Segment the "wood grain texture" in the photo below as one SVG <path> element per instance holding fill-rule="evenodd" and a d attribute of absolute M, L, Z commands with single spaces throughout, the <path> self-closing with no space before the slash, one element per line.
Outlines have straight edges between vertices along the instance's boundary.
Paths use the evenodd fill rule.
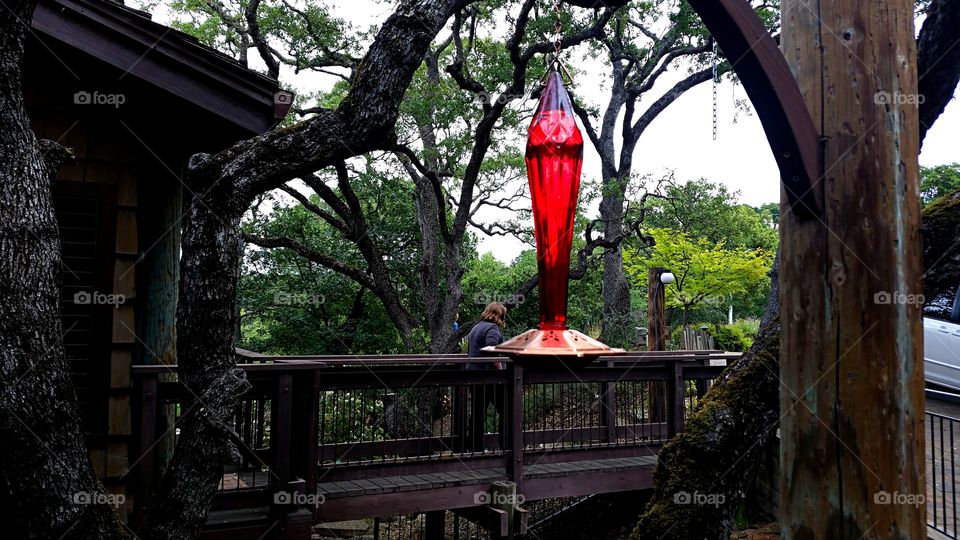
<path fill-rule="evenodd" d="M 862 2 L 854 0 L 783 0 L 783 47 L 821 136 L 824 168 L 819 197 L 825 202 L 823 220 L 799 221 L 786 207 L 783 196 L 781 291 L 781 393 L 782 521 L 784 538 L 922 538 L 925 534 L 925 505 L 885 504 L 885 499 L 923 495 L 923 385 L 920 305 L 904 295 L 921 294 L 918 169 L 918 112 L 909 98 L 917 92 L 912 2 L 905 0 Z"/>

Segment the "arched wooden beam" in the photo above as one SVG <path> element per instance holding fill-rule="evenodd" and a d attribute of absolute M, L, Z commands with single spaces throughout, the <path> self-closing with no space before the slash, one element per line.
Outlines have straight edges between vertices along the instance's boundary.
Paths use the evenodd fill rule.
<path fill-rule="evenodd" d="M 688 0 L 716 40 L 743 84 L 760 119 L 781 173 L 781 180 L 794 213 L 799 217 L 819 216 L 822 204 L 816 187 L 821 178 L 820 155 L 817 132 L 796 81 L 777 45 L 747 0 Z M 626 0 L 564 0 L 568 4 L 584 7 L 616 7 L 626 4 Z"/>
<path fill-rule="evenodd" d="M 817 131 L 795 78 L 777 44 L 746 0 L 687 0 L 699 15 L 732 65 L 758 114 L 781 173 L 781 180 L 794 213 L 799 217 L 820 216 L 822 206 L 816 187 L 821 177 L 820 155 Z"/>

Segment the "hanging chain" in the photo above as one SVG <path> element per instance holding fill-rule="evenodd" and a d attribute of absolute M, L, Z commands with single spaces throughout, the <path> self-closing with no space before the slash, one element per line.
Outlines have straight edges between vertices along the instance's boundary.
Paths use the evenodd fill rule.
<path fill-rule="evenodd" d="M 562 23 L 562 17 L 561 4 L 560 0 L 554 0 L 555 21 L 554 30 L 555 35 L 554 38 L 554 60 L 555 66 L 559 67 L 560 63 L 559 61 L 561 50 L 561 41 L 563 28 Z"/>
<path fill-rule="evenodd" d="M 713 98 L 713 108 L 712 112 L 713 118 L 713 124 L 712 133 L 714 142 L 718 139 L 718 91 L 719 83 L 718 56 L 718 46 L 716 40 L 713 40 L 712 59 Z"/>
<path fill-rule="evenodd" d="M 560 61 L 560 56 L 562 49 L 563 23 L 562 22 L 562 9 L 560 0 L 553 0 L 553 5 L 555 14 L 554 35 L 554 53 L 549 65 L 554 70 L 561 73 L 568 83 L 572 83 L 572 77 Z M 550 72 L 549 68 L 544 74 L 544 81 Z"/>

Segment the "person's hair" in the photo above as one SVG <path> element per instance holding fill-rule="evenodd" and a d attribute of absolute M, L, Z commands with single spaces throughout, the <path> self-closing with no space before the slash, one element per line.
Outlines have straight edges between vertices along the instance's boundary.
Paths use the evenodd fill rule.
<path fill-rule="evenodd" d="M 501 327 L 504 327 L 507 309 L 502 303 L 494 302 L 487 305 L 480 317 L 480 320 L 494 323 Z"/>

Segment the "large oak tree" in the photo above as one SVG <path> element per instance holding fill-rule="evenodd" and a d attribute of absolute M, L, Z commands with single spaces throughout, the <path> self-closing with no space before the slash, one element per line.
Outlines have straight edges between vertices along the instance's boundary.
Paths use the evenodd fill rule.
<path fill-rule="evenodd" d="M 180 378 L 193 397 L 185 404 L 180 438 L 143 536 L 154 538 L 190 538 L 203 524 L 216 487 L 221 464 L 229 437 L 224 422 L 248 385 L 235 364 L 232 342 L 241 216 L 256 195 L 355 155 L 394 146 L 393 129 L 403 94 L 435 35 L 468 0 L 408 0 L 401 3 L 379 31 L 353 81 L 348 97 L 336 109 L 324 110 L 308 121 L 243 141 L 216 155 L 196 155 L 190 160 L 186 180 L 193 193 L 184 222 L 178 314 L 178 358 Z M 60 251 L 49 185 L 50 170 L 30 127 L 22 99 L 22 67 L 25 38 L 35 5 L 32 1 L 8 2 L 0 13 L 4 33 L 0 39 L 0 168 L 2 223 L 0 230 L 0 297 L 6 307 L 0 317 L 0 342 L 3 416 L 0 425 L 4 459 L 2 465 L 5 507 L 11 511 L 14 534 L 25 538 L 107 538 L 129 536 L 108 504 L 75 505 L 74 497 L 83 492 L 96 501 L 104 498 L 103 489 L 94 474 L 80 432 L 76 401 L 62 349 L 58 286 Z"/>
<path fill-rule="evenodd" d="M 470 0 L 404 0 L 381 28 L 352 79 L 349 94 L 337 108 L 320 110 L 310 120 L 238 143 L 216 155 L 199 154 L 190 159 L 186 181 L 194 195 L 184 221 L 177 350 L 181 381 L 194 397 L 187 401 L 178 445 L 143 536 L 154 538 L 193 537 L 202 525 L 215 490 L 229 435 L 224 423 L 247 385 L 242 372 L 236 369 L 232 350 L 241 216 L 257 195 L 369 151 L 395 149 L 394 127 L 404 92 L 438 32 Z M 0 12 L 0 121 L 0 273 L 0 380 L 2 384 L 0 432 L 5 507 L 15 516 L 13 533 L 21 537 L 111 538 L 130 535 L 108 505 L 74 505 L 78 492 L 102 499 L 102 488 L 92 471 L 79 429 L 76 402 L 63 353 L 58 299 L 59 245 L 49 187 L 50 171 L 57 166 L 58 149 L 40 145 L 31 131 L 22 98 L 22 67 L 24 43 L 35 3 L 24 0 L 7 2 Z M 933 60 L 926 66 L 930 74 L 957 69 L 956 63 Z M 946 13 L 956 13 L 957 0 L 933 0 Z M 942 45 L 949 35 L 945 25 L 940 33 L 929 33 L 931 43 Z M 930 17 L 927 24 L 948 24 L 949 17 Z M 593 6 L 594 2 L 576 1 L 570 3 Z M 921 42 L 921 54 L 932 47 Z"/>
<path fill-rule="evenodd" d="M 438 31 L 470 0 L 404 0 L 382 27 L 351 78 L 350 92 L 336 108 L 318 109 L 311 119 L 240 142 L 215 155 L 197 154 L 189 160 L 186 182 L 193 195 L 184 218 L 177 321 L 179 378 L 191 397 L 183 405 L 181 435 L 142 536 L 153 538 L 189 538 L 201 528 L 214 494 L 230 435 L 225 423 L 248 385 L 241 370 L 236 369 L 233 344 L 241 217 L 256 196 L 365 152 L 398 148 L 394 130 L 403 96 Z M 2 465 L 5 508 L 11 511 L 14 533 L 21 537 L 102 538 L 130 536 L 108 505 L 74 505 L 74 497 L 81 493 L 97 501 L 104 498 L 103 489 L 93 472 L 80 434 L 76 401 L 62 349 L 58 294 L 59 245 L 49 186 L 51 168 L 31 130 L 23 102 L 22 69 L 24 45 L 35 3 L 28 0 L 7 3 L 0 17 L 5 32 L 0 40 L 0 68 L 3 84 L 0 100 L 0 169 L 2 220 L 0 231 L 0 297 L 6 308 L 0 316 L 3 391 L 0 404 L 6 410 L 0 428 L 5 458 Z M 247 37 L 262 52 L 267 47 L 253 26 Z"/>

